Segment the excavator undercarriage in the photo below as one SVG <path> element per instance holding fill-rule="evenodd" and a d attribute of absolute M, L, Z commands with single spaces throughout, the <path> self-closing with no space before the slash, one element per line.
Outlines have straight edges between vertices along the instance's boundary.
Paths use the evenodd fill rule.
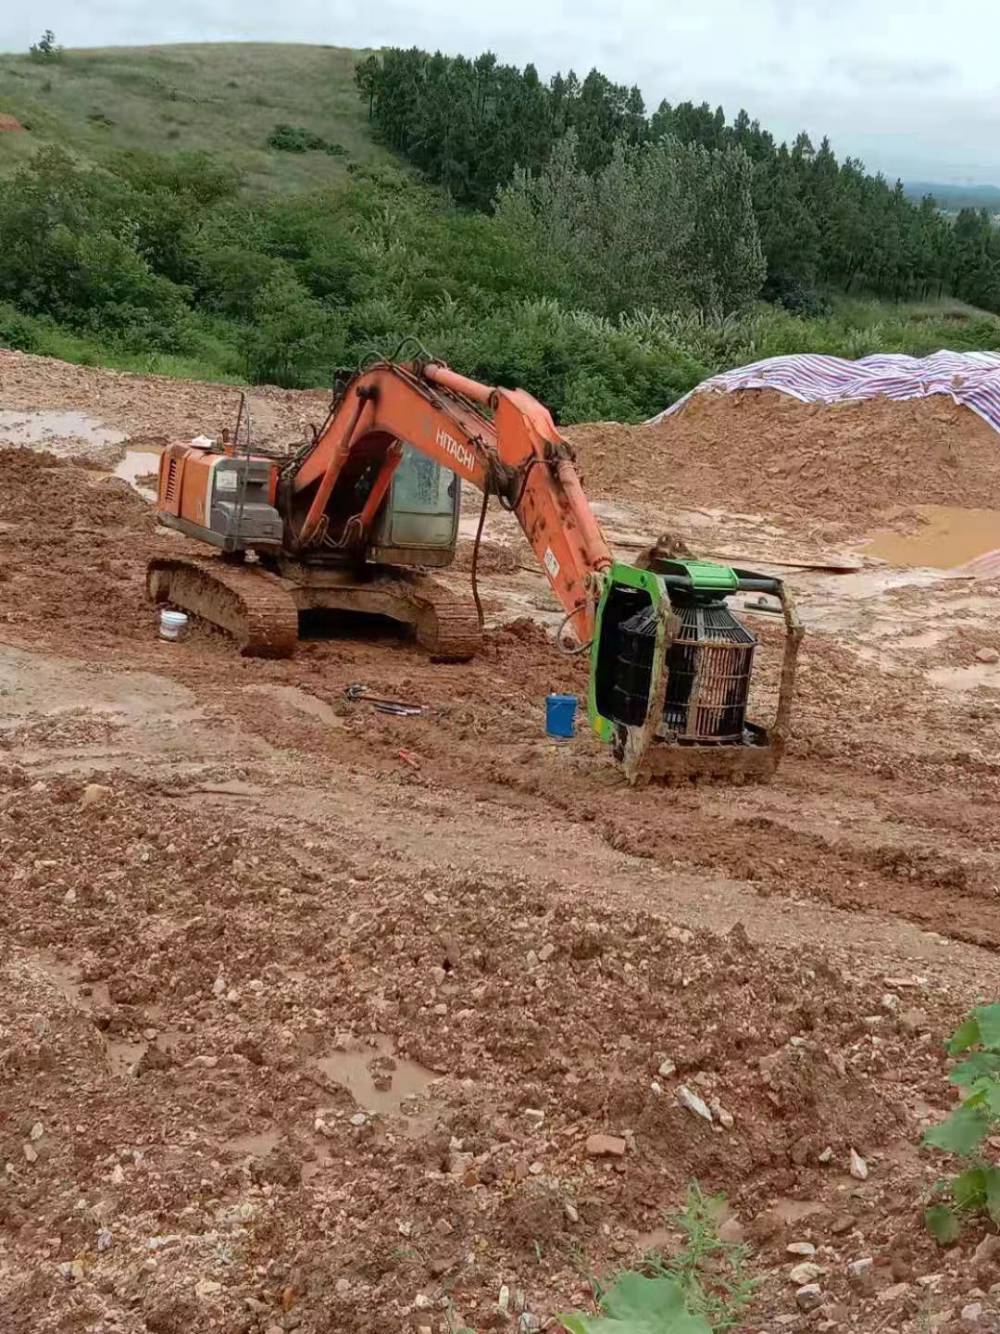
<path fill-rule="evenodd" d="M 332 611 L 382 617 L 411 628 L 419 645 L 436 661 L 468 661 L 479 648 L 481 635 L 474 603 L 467 597 L 458 596 L 435 576 L 417 571 L 380 569 L 364 580 L 346 570 L 300 567 L 281 574 L 261 562 L 237 562 L 220 555 L 203 558 L 157 557 L 149 562 L 147 577 L 148 593 L 153 602 L 176 606 L 226 631 L 246 657 L 285 658 L 293 655 L 299 636 L 299 612 Z"/>

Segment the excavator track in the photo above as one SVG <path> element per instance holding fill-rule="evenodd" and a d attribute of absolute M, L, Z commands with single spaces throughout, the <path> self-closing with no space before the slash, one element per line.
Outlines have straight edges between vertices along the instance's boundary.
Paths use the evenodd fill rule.
<path fill-rule="evenodd" d="M 299 606 L 378 615 L 412 627 L 418 644 L 436 661 L 466 661 L 475 655 L 481 644 L 481 634 L 474 603 L 468 595 L 457 595 L 446 583 L 427 574 L 407 572 L 394 573 L 387 567 L 373 578 L 354 582 L 299 582 L 293 577 L 287 581 L 296 591 Z"/>
<path fill-rule="evenodd" d="M 285 658 L 293 655 L 298 637 L 298 615 L 292 589 L 288 582 L 259 568 L 231 564 L 218 559 L 153 558 L 147 568 L 147 587 L 150 598 L 157 603 L 170 603 L 228 632 L 236 641 L 243 656 Z"/>
<path fill-rule="evenodd" d="M 457 595 L 442 581 L 427 575 L 413 575 L 406 581 L 412 589 L 411 595 L 421 611 L 415 628 L 418 642 L 435 660 L 466 661 L 474 656 L 481 646 L 481 632 L 474 603 L 468 593 Z"/>

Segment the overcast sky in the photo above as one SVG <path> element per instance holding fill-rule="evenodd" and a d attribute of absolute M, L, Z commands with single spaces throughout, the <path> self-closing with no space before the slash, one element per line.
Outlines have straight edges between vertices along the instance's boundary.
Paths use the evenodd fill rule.
<path fill-rule="evenodd" d="M 1000 183 L 1000 3 L 996 0 L 669 0 L 417 0 L 173 0 L 161 5 L 135 0 L 47 0 L 39 6 L 0 0 L 0 49 L 24 50 L 46 24 L 66 46 L 233 40 L 296 41 L 350 46 L 409 45 L 473 54 L 488 48 L 519 65 L 532 59 L 543 76 L 572 67 L 581 74 L 594 65 L 617 81 L 639 84 L 651 106 L 661 99 L 721 102 L 730 116 L 742 105 L 782 138 L 805 126 L 814 137 L 828 132 L 839 155 L 861 156 L 871 168 L 914 179 Z"/>

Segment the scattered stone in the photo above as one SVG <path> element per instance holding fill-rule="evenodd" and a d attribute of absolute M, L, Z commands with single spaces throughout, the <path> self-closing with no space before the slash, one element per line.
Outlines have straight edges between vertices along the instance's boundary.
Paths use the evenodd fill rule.
<path fill-rule="evenodd" d="M 70 1261 L 59 1263 L 58 1270 L 62 1277 L 68 1281 L 79 1282 L 84 1278 L 85 1274 L 84 1262 L 80 1258 Z"/>
<path fill-rule="evenodd" d="M 38 1153 L 31 1143 L 26 1141 L 22 1147 L 24 1156 L 28 1163 L 35 1163 L 38 1159 Z"/>
<path fill-rule="evenodd" d="M 430 1309 L 433 1305 L 433 1299 L 422 1293 L 416 1293 L 413 1304 L 416 1309 L 423 1310 Z"/>
<path fill-rule="evenodd" d="M 713 1119 L 712 1112 L 706 1103 L 696 1094 L 685 1085 L 680 1085 L 676 1091 L 678 1102 L 686 1109 L 711 1123 Z"/>
<path fill-rule="evenodd" d="M 789 1281 L 799 1286 L 812 1283 L 825 1272 L 821 1265 L 807 1261 L 793 1267 L 789 1273 Z"/>
<path fill-rule="evenodd" d="M 922 1031 L 926 1031 L 929 1026 L 928 1018 L 925 1011 L 917 1008 L 910 1008 L 898 1014 L 898 1021 L 901 1028 L 905 1032 L 912 1035 Z"/>
<path fill-rule="evenodd" d="M 448 1169 L 450 1174 L 454 1176 L 460 1176 L 465 1174 L 473 1166 L 475 1155 L 470 1152 L 452 1151 L 449 1156 L 449 1164 Z"/>
<path fill-rule="evenodd" d="M 97 1248 L 98 1252 L 105 1252 L 110 1249 L 113 1243 L 113 1234 L 108 1228 L 103 1227 L 98 1230 L 97 1237 Z"/>
<path fill-rule="evenodd" d="M 509 1286 L 505 1284 L 500 1287 L 497 1304 L 498 1309 L 501 1314 L 505 1314 L 509 1311 L 510 1297 L 510 1293 Z"/>
<path fill-rule="evenodd" d="M 993 648 L 983 647 L 976 651 L 976 657 L 979 662 L 989 664 L 995 664 L 1000 662 L 1000 652 Z"/>
<path fill-rule="evenodd" d="M 676 1065 L 672 1060 L 666 1059 L 658 1066 L 658 1074 L 662 1077 L 667 1078 L 673 1075 L 676 1071 Z"/>
<path fill-rule="evenodd" d="M 212 992 L 216 997 L 221 999 L 226 991 L 226 983 L 224 978 L 221 974 L 215 978 L 212 988 Z"/>
<path fill-rule="evenodd" d="M 539 1317 L 533 1313 L 525 1311 L 521 1315 L 518 1322 L 518 1334 L 536 1334 L 541 1328 L 541 1322 Z"/>
<path fill-rule="evenodd" d="M 219 1293 L 222 1289 L 222 1284 L 212 1279 L 202 1278 L 195 1286 L 195 1293 L 199 1298 L 204 1299 Z"/>
<path fill-rule="evenodd" d="M 653 1095 L 658 1097 L 663 1095 L 663 1087 L 658 1081 L 654 1080 L 650 1084 L 650 1090 Z"/>
<path fill-rule="evenodd" d="M 809 1283 L 798 1288 L 795 1295 L 798 1306 L 804 1311 L 812 1311 L 822 1305 L 824 1299 L 821 1287 L 816 1283 Z"/>
<path fill-rule="evenodd" d="M 735 1123 L 735 1119 L 732 1114 L 719 1103 L 717 1099 L 710 1104 L 710 1109 L 718 1123 L 728 1130 L 734 1128 Z"/>
<path fill-rule="evenodd" d="M 536 1160 L 536 1161 L 531 1162 L 528 1169 L 530 1174 L 535 1175 L 541 1175 L 544 1170 L 544 1166 L 542 1162 Z"/>
<path fill-rule="evenodd" d="M 806 1241 L 795 1241 L 786 1245 L 786 1253 L 799 1256 L 808 1257 L 815 1255 L 816 1251 L 816 1247 L 813 1243 Z"/>
<path fill-rule="evenodd" d="M 869 1173 L 868 1166 L 866 1160 L 859 1155 L 853 1147 L 850 1149 L 850 1175 L 854 1178 L 861 1181 L 867 1180 Z"/>
<path fill-rule="evenodd" d="M 962 1323 L 972 1326 L 980 1326 L 984 1308 L 981 1302 L 974 1302 L 968 1304 L 962 1308 L 961 1315 Z"/>
<path fill-rule="evenodd" d="M 855 1220 L 853 1216 L 846 1214 L 841 1214 L 832 1222 L 830 1230 L 835 1235 L 842 1235 L 852 1230 L 855 1225 Z"/>
<path fill-rule="evenodd" d="M 626 1150 L 626 1142 L 624 1138 L 596 1133 L 588 1137 L 585 1148 L 588 1157 L 623 1157 Z"/>
<path fill-rule="evenodd" d="M 45 1133 L 43 1124 L 40 1122 L 35 1122 L 31 1128 L 29 1137 L 31 1141 L 37 1141 L 41 1139 Z"/>
<path fill-rule="evenodd" d="M 342 1277 L 335 1282 L 335 1291 L 338 1296 L 345 1296 L 350 1292 L 351 1286 L 349 1279 Z"/>
<path fill-rule="evenodd" d="M 908 1295 L 911 1289 L 911 1284 L 904 1282 L 900 1282 L 880 1291 L 877 1296 L 877 1300 L 880 1304 L 887 1305 L 901 1301 Z"/>
<path fill-rule="evenodd" d="M 544 1109 L 530 1108 L 525 1108 L 522 1115 L 539 1125 L 544 1119 L 545 1115 Z"/>
<path fill-rule="evenodd" d="M 66 891 L 66 892 L 63 898 L 64 905 L 71 906 L 76 903 L 76 893 L 75 889 L 71 888 Z"/>
<path fill-rule="evenodd" d="M 538 960 L 543 963 L 552 958 L 557 953 L 557 946 L 550 942 L 543 946 L 538 952 Z"/>
<path fill-rule="evenodd" d="M 740 1219 L 734 1215 L 730 1215 L 722 1221 L 718 1228 L 718 1237 L 722 1241 L 740 1245 L 745 1239 L 746 1231 Z"/>
<path fill-rule="evenodd" d="M 579 1222 L 579 1213 L 575 1205 L 568 1201 L 565 1201 L 563 1206 L 565 1215 L 568 1221 L 575 1224 Z"/>
<path fill-rule="evenodd" d="M 352 1115 L 349 1119 L 351 1126 L 360 1127 L 365 1125 L 368 1119 L 367 1114 L 363 1112 L 359 1112 Z"/>
<path fill-rule="evenodd" d="M 827 1146 L 818 1154 L 818 1161 L 822 1164 L 827 1164 L 831 1162 L 833 1158 L 833 1147 Z"/>
<path fill-rule="evenodd" d="M 973 1257 L 973 1265 L 978 1267 L 1000 1257 L 1000 1234 L 990 1233 L 984 1237 L 975 1250 Z"/>
<path fill-rule="evenodd" d="M 105 802 L 112 794 L 112 788 L 103 784 L 92 783 L 86 785 L 80 798 L 80 805 L 86 807 L 94 806 Z"/>

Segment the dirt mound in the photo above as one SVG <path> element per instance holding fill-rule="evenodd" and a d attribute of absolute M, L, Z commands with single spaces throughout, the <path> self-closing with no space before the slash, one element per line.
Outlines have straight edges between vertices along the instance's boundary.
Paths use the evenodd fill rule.
<path fill-rule="evenodd" d="M 143 592 L 145 562 L 155 540 L 152 508 L 125 482 L 65 463 L 52 456 L 25 449 L 0 450 L 0 585 L 3 607 L 0 617 L 6 624 L 32 624 L 43 631 L 57 624 L 65 629 L 75 624 L 100 636 L 120 634 L 133 626 L 146 628 L 150 619 Z"/>
<path fill-rule="evenodd" d="M 235 385 L 181 380 L 78 366 L 52 359 L 0 349 L 0 410 L 31 411 L 84 407 L 105 425 L 125 431 L 131 444 L 164 444 L 173 439 L 189 439 L 202 433 L 214 439 L 235 423 L 241 389 Z M 271 386 L 255 386 L 248 389 L 255 443 L 271 447 L 299 446 L 308 437 L 309 429 L 324 421 L 330 398 L 329 390 L 293 391 Z"/>
<path fill-rule="evenodd" d="M 150 507 L 126 482 L 66 463 L 52 455 L 22 448 L 0 450 L 0 473 L 2 480 L 0 491 L 0 520 L 15 524 L 30 514 L 32 532 L 61 532 L 65 534 L 84 527 L 149 533 L 154 522 Z"/>
<path fill-rule="evenodd" d="M 595 493 L 620 492 L 650 499 L 666 494 L 689 504 L 864 524 L 895 506 L 934 503 L 977 507 L 1000 486 L 1000 437 L 971 412 L 942 397 L 900 402 L 883 398 L 835 405 L 805 404 L 775 391 L 744 391 L 730 395 L 696 395 L 680 412 L 657 425 L 630 427 L 605 422 L 569 428 L 566 434 L 578 448 L 586 482 Z"/>
<path fill-rule="evenodd" d="M 25 128 L 15 116 L 5 113 L 0 113 L 0 133 L 5 132 L 24 132 Z"/>

